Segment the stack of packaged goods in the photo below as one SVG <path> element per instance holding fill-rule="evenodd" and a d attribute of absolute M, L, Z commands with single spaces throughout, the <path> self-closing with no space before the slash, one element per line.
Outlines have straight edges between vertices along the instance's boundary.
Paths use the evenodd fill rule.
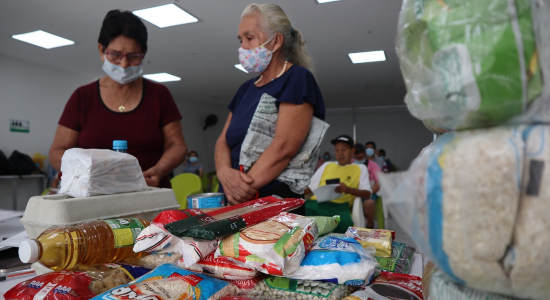
<path fill-rule="evenodd" d="M 546 180 L 550 177 L 550 147 L 550 36 L 547 31 L 550 25 L 550 3 L 544 0 L 482 1 L 467 0 L 453 1 L 429 0 L 425 1 L 405 0 L 400 14 L 397 49 L 408 92 L 405 101 L 412 115 L 422 120 L 430 128 L 443 133 L 414 160 L 407 172 L 381 177 L 381 185 L 386 196 L 384 200 L 401 226 L 408 231 L 422 251 L 437 267 L 430 275 L 429 297 L 433 299 L 550 299 L 550 265 L 546 263 L 550 258 L 545 246 L 550 244 L 547 233 L 550 229 L 550 190 Z"/>

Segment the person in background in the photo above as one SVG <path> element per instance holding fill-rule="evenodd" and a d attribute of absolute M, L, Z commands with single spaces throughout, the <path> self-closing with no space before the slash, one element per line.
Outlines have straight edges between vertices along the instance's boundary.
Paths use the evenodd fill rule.
<path fill-rule="evenodd" d="M 352 138 L 347 135 L 341 135 L 330 142 L 335 146 L 336 162 L 326 162 L 316 171 L 311 179 L 311 183 L 306 191 L 306 194 L 313 192 L 318 188 L 326 185 L 328 181 L 336 180 L 340 183 L 335 189 L 335 191 L 342 194 L 339 198 L 326 202 L 318 203 L 315 196 L 306 202 L 306 216 L 329 216 L 340 215 L 340 222 L 334 232 L 344 233 L 349 226 L 353 226 L 351 214 L 351 209 L 356 196 L 365 199 L 369 199 L 372 193 L 369 177 L 369 173 L 367 167 L 363 164 L 356 164 L 352 163 L 352 158 L 354 154 L 354 143 Z M 374 216 L 374 209 L 371 215 Z M 357 226 L 363 226 L 362 224 Z"/>
<path fill-rule="evenodd" d="M 183 173 L 193 173 L 201 177 L 203 176 L 203 169 L 202 165 L 199 161 L 197 152 L 194 150 L 190 150 L 192 151 L 189 151 L 187 160 L 184 162 L 183 169 Z"/>
<path fill-rule="evenodd" d="M 372 189 L 372 194 L 370 199 L 363 199 L 363 209 L 365 216 L 367 220 L 367 228 L 374 228 L 374 221 L 376 205 L 376 201 L 379 197 L 377 193 L 380 189 L 380 184 L 378 174 L 382 172 L 379 167 L 376 163 L 368 160 L 366 153 L 365 148 L 362 144 L 356 143 L 354 146 L 354 163 L 360 164 L 364 164 L 367 168 L 369 173 L 369 178 Z"/>
<path fill-rule="evenodd" d="M 286 169 L 291 159 L 295 156 L 306 139 L 314 116 L 324 121 L 325 105 L 319 88 L 311 71 L 312 63 L 300 31 L 293 27 L 285 12 L 276 4 L 250 4 L 243 11 L 238 31 L 238 37 L 241 44 L 239 51 L 240 62 L 249 73 L 255 73 L 260 75 L 247 81 L 241 86 L 228 106 L 230 112 L 223 130 L 216 143 L 215 156 L 217 174 L 223 191 L 231 205 L 251 200 L 257 196 L 262 197 L 276 195 L 285 198 L 302 198 L 303 194 L 292 191 L 288 185 L 276 179 Z M 274 138 L 247 173 L 241 172 L 239 162 L 242 145 L 257 107 L 263 97 L 275 98 L 278 112 Z M 306 213 L 302 207 L 292 212 L 300 214 Z"/>
<path fill-rule="evenodd" d="M 327 151 L 326 150 L 320 158 L 319 158 L 316 166 L 315 169 L 316 170 L 322 165 L 326 162 L 330 161 L 331 157 L 330 153 Z"/>
<path fill-rule="evenodd" d="M 366 150 L 366 154 L 369 160 L 375 162 L 384 173 L 390 172 L 383 158 L 378 157 L 378 154 L 376 150 L 376 146 L 375 142 L 371 141 L 368 141 L 365 145 Z"/>
<path fill-rule="evenodd" d="M 379 157 L 383 159 L 384 160 L 389 171 L 389 172 L 393 172 L 397 171 L 397 169 L 389 159 L 387 159 L 386 155 L 386 151 L 383 149 L 379 149 L 378 152 Z"/>
<path fill-rule="evenodd" d="M 168 89 L 163 85 L 142 78 L 142 63 L 147 51 L 147 31 L 143 22 L 129 11 L 112 10 L 108 12 L 103 22 L 98 39 L 98 50 L 106 75 L 98 80 L 77 89 L 69 99 L 61 116 L 49 154 L 50 162 L 55 169 L 60 170 L 62 157 L 66 149 L 77 147 L 82 148 L 111 149 L 113 140 L 126 140 L 128 144 L 128 153 L 136 157 L 142 169 L 147 185 L 157 187 L 171 188 L 167 175 L 177 166 L 181 164 L 187 152 L 180 121 L 182 117 Z"/>

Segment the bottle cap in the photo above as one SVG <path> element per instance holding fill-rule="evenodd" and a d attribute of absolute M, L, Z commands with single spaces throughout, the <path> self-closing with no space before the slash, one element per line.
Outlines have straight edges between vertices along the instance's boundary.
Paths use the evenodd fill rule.
<path fill-rule="evenodd" d="M 127 141 L 125 140 L 114 140 L 113 143 L 113 149 L 127 149 Z"/>
<path fill-rule="evenodd" d="M 39 247 L 38 243 L 34 240 L 27 240 L 29 241 L 24 241 L 20 244 L 18 252 L 20 260 L 24 263 L 33 263 L 37 261 L 38 261 L 39 251 Z"/>

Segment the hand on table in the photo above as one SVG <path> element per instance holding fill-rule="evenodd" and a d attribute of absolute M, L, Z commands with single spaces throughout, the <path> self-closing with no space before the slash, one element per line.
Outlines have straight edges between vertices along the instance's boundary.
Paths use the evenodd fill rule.
<path fill-rule="evenodd" d="M 240 171 L 234 169 L 228 168 L 223 169 L 218 172 L 218 177 L 223 187 L 224 192 L 229 204 L 233 205 L 245 202 L 251 200 L 256 196 L 257 192 L 251 185 L 254 181 L 251 177 L 244 173 Z"/>

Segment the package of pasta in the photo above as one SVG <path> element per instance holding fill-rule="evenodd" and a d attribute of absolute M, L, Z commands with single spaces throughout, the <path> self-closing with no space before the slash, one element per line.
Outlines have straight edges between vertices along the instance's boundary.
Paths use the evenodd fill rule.
<path fill-rule="evenodd" d="M 356 290 L 356 288 L 343 285 L 338 285 L 333 283 L 327 282 L 304 280 L 297 280 L 280 277 L 270 276 L 261 281 L 250 290 L 249 294 L 244 296 L 248 299 L 295 299 L 338 300 L 342 299 Z"/>
<path fill-rule="evenodd" d="M 310 218 L 285 212 L 273 217 L 266 221 L 247 228 L 239 232 L 220 240 L 219 247 L 216 251 L 216 256 L 223 256 L 232 258 L 254 268 L 262 273 L 279 276 L 285 276 L 292 273 L 299 267 L 301 262 L 304 258 L 306 252 L 318 236 L 318 229 L 315 221 Z"/>
<path fill-rule="evenodd" d="M 372 246 L 376 249 L 375 257 L 391 257 L 392 253 L 392 242 L 395 237 L 395 233 L 394 231 L 379 229 L 369 229 L 365 228 L 349 227 L 345 234 L 345 236 L 353 238 L 356 240 L 365 248 Z"/>
<path fill-rule="evenodd" d="M 287 276 L 287 278 L 309 280 L 319 280 L 359 287 L 364 286 L 370 282 L 374 276 L 376 266 L 378 265 L 374 257 L 375 249 L 371 247 L 364 249 L 360 243 L 351 237 L 346 237 L 341 234 L 329 234 L 315 241 L 298 269 Z"/>
<path fill-rule="evenodd" d="M 254 269 L 248 267 L 242 263 L 230 259 L 223 256 L 215 257 L 214 253 L 212 253 L 202 260 L 189 267 L 187 267 L 180 262 L 179 265 L 191 271 L 205 274 L 218 279 L 235 281 L 248 280 L 258 276 L 260 273 Z"/>
<path fill-rule="evenodd" d="M 183 262 L 183 266 L 188 267 L 205 258 L 206 256 L 215 251 L 217 244 L 217 240 L 195 240 L 187 237 L 181 238 L 174 236 L 161 227 L 160 227 L 155 224 L 152 224 L 140 232 L 133 247 L 134 252 L 148 252 L 171 253 L 178 253 L 182 255 L 181 262 Z"/>
<path fill-rule="evenodd" d="M 120 285 L 128 283 L 150 271 L 149 269 L 127 265 L 113 264 L 104 264 L 106 265 L 80 266 L 72 271 L 53 272 L 44 274 L 22 282 L 18 284 L 4 294 L 4 299 L 9 300 L 32 300 L 36 299 L 51 300 L 85 300 L 90 299 L 103 292 Z"/>
<path fill-rule="evenodd" d="M 116 300 L 139 299 L 186 299 L 209 300 L 221 299 L 221 297 L 235 295 L 238 289 L 229 283 L 203 274 L 198 274 L 170 264 L 166 264 L 160 266 L 147 274 L 138 279 L 127 284 L 119 286 L 93 298 L 95 300 Z"/>
<path fill-rule="evenodd" d="M 383 271 L 382 271 L 380 275 L 369 285 L 363 290 L 358 291 L 344 298 L 344 300 L 368 300 L 372 299 L 379 300 L 402 299 L 413 300 L 423 300 L 422 286 L 420 277 Z"/>
<path fill-rule="evenodd" d="M 269 197 L 264 197 L 259 199 L 221 208 L 208 211 L 205 209 L 189 209 L 177 211 L 173 211 L 161 212 L 153 221 L 153 223 L 160 227 L 166 228 L 171 233 L 177 236 L 184 236 L 184 233 L 190 228 L 194 226 L 205 224 L 235 217 L 255 211 L 260 208 L 279 201 L 283 199 L 274 195 Z"/>
<path fill-rule="evenodd" d="M 409 273 L 412 263 L 413 257 L 416 251 L 414 247 L 401 243 L 393 241 L 392 244 L 392 252 L 391 257 L 375 257 L 379 264 L 379 268 L 391 272 L 405 274 Z"/>
<path fill-rule="evenodd" d="M 212 240 L 234 234 L 247 227 L 257 224 L 286 211 L 292 210 L 301 206 L 306 202 L 302 199 L 287 198 L 258 208 L 254 210 L 244 214 L 203 224 L 204 225 L 197 225 L 189 228 L 182 233 L 182 235 L 196 239 L 205 240 Z M 179 223 L 177 222 L 166 225 L 165 228 L 169 231 L 174 234 L 174 224 Z"/>

